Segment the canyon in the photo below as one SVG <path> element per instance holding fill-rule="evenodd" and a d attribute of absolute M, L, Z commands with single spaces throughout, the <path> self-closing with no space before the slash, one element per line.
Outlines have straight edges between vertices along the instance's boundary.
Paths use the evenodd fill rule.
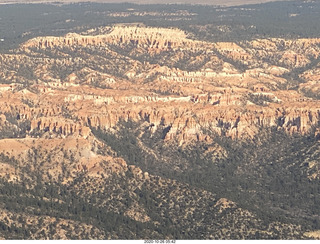
<path fill-rule="evenodd" d="M 307 234 L 303 235 L 300 224 L 284 224 L 274 221 L 265 226 L 257 215 L 240 207 L 234 202 L 223 197 L 217 197 L 208 190 L 197 189 L 202 183 L 197 181 L 189 190 L 189 185 L 165 177 L 169 170 L 183 179 L 184 169 L 187 176 L 194 174 L 192 167 L 205 175 L 205 167 L 216 167 L 223 172 L 229 166 L 220 166 L 228 160 L 236 166 L 229 184 L 235 185 L 231 179 L 235 175 L 245 175 L 258 164 L 250 165 L 254 160 L 260 159 L 268 167 L 273 164 L 282 165 L 284 159 L 290 161 L 292 146 L 285 138 L 308 138 L 315 141 L 314 145 L 301 153 L 304 160 L 293 165 L 287 164 L 287 168 L 298 166 L 307 172 L 303 179 L 315 184 L 320 178 L 317 158 L 319 153 L 320 127 L 320 38 L 307 38 L 295 39 L 273 38 L 246 40 L 235 42 L 211 42 L 193 39 L 186 31 L 175 28 L 159 28 L 136 25 L 117 24 L 77 33 L 69 33 L 63 36 L 43 36 L 30 39 L 22 43 L 19 47 L 0 54 L 0 177 L 13 184 L 28 182 L 27 189 L 31 191 L 36 188 L 35 181 L 51 189 L 49 184 L 58 184 L 80 204 L 78 197 L 86 199 L 86 193 L 93 198 L 81 203 L 86 212 L 89 206 L 106 209 L 140 225 L 152 223 L 154 237 L 163 237 L 157 226 L 167 223 L 163 215 L 168 215 L 175 225 L 190 226 L 190 233 L 199 233 L 198 226 L 189 219 L 197 215 L 196 209 L 206 208 L 223 228 L 219 229 L 205 216 L 198 217 L 205 223 L 205 238 L 235 238 L 219 216 L 223 214 L 229 224 L 236 218 L 240 226 L 235 227 L 236 238 L 251 238 L 256 237 L 271 238 L 277 229 L 282 229 L 288 239 L 311 237 Z M 75 225 L 79 225 L 81 236 L 89 235 L 87 229 L 91 229 L 93 238 L 120 238 L 129 233 L 112 231 L 104 233 L 93 225 L 83 223 L 75 217 L 78 209 L 74 210 L 69 203 L 69 209 L 76 212 L 72 219 L 67 221 L 43 219 L 44 226 L 58 226 L 67 225 L 61 235 L 50 235 L 54 238 L 68 238 L 64 232 L 74 232 Z M 256 144 L 255 151 L 244 156 L 244 165 L 237 165 L 239 160 L 234 160 L 230 150 L 237 142 L 247 150 L 245 142 Z M 258 154 L 271 139 L 264 134 L 269 130 L 282 139 L 282 143 L 276 141 L 267 157 L 271 162 L 265 163 Z M 150 160 L 152 172 L 148 172 L 146 165 L 139 165 L 138 160 Z M 10 211 L 0 209 L 1 214 L 8 219 L 13 219 Z M 253 175 L 259 179 L 265 172 L 258 169 Z M 168 226 L 167 238 L 173 238 L 178 233 L 171 233 Z M 196 167 L 187 161 L 196 156 Z M 167 199 L 168 192 L 172 194 L 175 204 Z M 68 204 L 67 200 L 62 198 L 56 204 Z M 146 227 L 140 238 L 149 236 Z M 156 175 L 158 169 L 165 169 L 160 177 Z M 200 164 L 210 159 L 210 166 Z M 39 217 L 32 217 L 34 222 L 40 223 Z M 34 231 L 33 238 L 39 238 L 39 233 Z M 47 195 L 40 196 L 41 205 Z M 277 150 L 286 152 L 280 157 Z M 146 154 L 137 155 L 135 149 Z M 158 215 L 153 215 L 151 209 L 155 210 Z M 166 211 L 160 206 L 168 206 Z M 179 212 L 179 216 L 175 217 L 175 211 Z M 224 184 L 224 175 L 220 183 Z M 150 201 L 156 204 L 150 207 Z"/>
<path fill-rule="evenodd" d="M 183 31 L 172 29 L 116 26 L 112 28 L 106 28 L 106 34 L 95 36 L 69 34 L 63 37 L 40 37 L 27 41 L 17 50 L 9 54 L 1 54 L 1 77 L 7 82 L 1 86 L 1 112 L 31 122 L 29 133 L 36 131 L 48 132 L 56 136 L 79 136 L 86 139 L 89 135 L 91 127 L 107 130 L 117 125 L 120 120 L 141 122 L 147 122 L 155 131 L 159 125 L 168 128 L 165 140 L 177 140 L 181 143 L 208 139 L 203 130 L 210 130 L 215 133 L 233 138 L 251 138 L 258 132 L 260 127 L 274 127 L 292 134 L 296 133 L 305 134 L 318 125 L 320 117 L 319 100 L 304 95 L 307 90 L 317 94 L 319 87 L 316 65 L 298 75 L 305 81 L 296 85 L 284 78 L 285 74 L 291 73 L 296 69 L 307 66 L 319 58 L 320 50 L 320 39 L 310 39 L 288 40 L 272 38 L 239 43 L 207 43 L 188 39 Z M 57 77 L 57 70 L 65 72 L 64 77 Z M 22 69 L 27 69 L 31 76 L 27 78 Z M 190 67 L 197 67 L 194 71 L 182 70 Z M 246 66 L 245 70 L 239 70 L 238 66 Z M 186 67 L 177 67 L 177 63 L 181 63 Z M 26 88 L 22 82 L 30 84 Z M 131 48 L 130 52 L 126 52 L 127 47 Z"/>

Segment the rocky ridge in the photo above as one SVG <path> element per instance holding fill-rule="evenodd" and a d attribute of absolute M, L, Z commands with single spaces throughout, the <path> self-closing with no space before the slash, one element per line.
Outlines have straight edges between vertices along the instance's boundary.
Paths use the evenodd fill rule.
<path fill-rule="evenodd" d="M 20 48 L 0 55 L 0 176 L 7 181 L 5 185 L 25 183 L 26 190 L 50 188 L 50 184 L 57 184 L 74 202 L 68 203 L 62 198 L 54 203 L 74 214 L 71 221 L 60 217 L 42 219 L 44 226 L 40 233 L 30 229 L 31 239 L 41 236 L 71 238 L 65 233 L 72 233 L 78 225 L 82 236 L 90 236 L 96 238 L 117 238 L 136 233 L 146 236 L 163 237 L 159 226 L 167 226 L 168 219 L 182 230 L 187 227 L 190 235 L 197 236 L 205 228 L 204 238 L 273 238 L 277 232 L 277 237 L 302 238 L 302 226 L 272 222 L 265 223 L 253 213 L 240 207 L 234 202 L 225 198 L 217 198 L 210 192 L 197 189 L 176 181 L 162 178 L 129 163 L 141 160 L 142 164 L 150 159 L 155 166 L 155 171 L 164 167 L 176 174 L 205 173 L 202 168 L 208 158 L 215 172 L 226 169 L 220 165 L 230 157 L 228 148 L 216 142 L 216 138 L 230 138 L 235 141 L 255 140 L 262 129 L 273 129 L 291 135 L 309 135 L 316 140 L 319 136 L 320 104 L 318 96 L 319 39 L 284 40 L 271 38 L 235 43 L 226 42 L 210 43 L 189 39 L 185 32 L 175 29 L 115 26 L 106 28 L 107 32 L 96 35 L 70 33 L 62 37 L 38 37 L 25 42 Z M 109 213 L 120 215 L 127 224 L 132 221 L 134 228 L 141 228 L 147 232 L 125 232 L 109 231 L 110 226 L 103 227 L 106 232 L 96 226 L 105 222 L 100 215 L 95 221 L 77 213 L 85 214 L 89 207 L 103 209 Z M 20 214 L 20 219 L 26 219 L 25 229 L 31 228 L 27 220 L 40 224 L 34 205 L 46 205 L 47 197 L 40 189 L 39 202 L 31 202 L 26 215 Z M 319 179 L 318 164 L 306 157 L 300 164 L 311 183 Z M 9 203 L 0 209 L 3 216 L 0 220 L 2 228 L 16 228 L 10 224 L 12 217 Z M 249 167 L 241 168 L 234 161 L 235 175 L 247 174 L 246 169 L 251 169 L 250 160 L 245 160 Z M 132 132 L 135 138 L 125 128 L 122 135 L 120 126 L 133 122 L 138 129 Z M 199 153 L 203 152 L 193 166 L 188 160 Z M 168 228 L 166 237 L 171 238 L 179 235 Z M 47 232 L 55 226 L 61 233 L 55 235 Z M 315 146 L 312 159 L 317 159 L 319 149 Z M 292 156 L 290 152 L 286 157 L 274 157 L 280 161 Z M 0 194 L 6 200 L 9 191 Z M 75 201 L 82 210 L 72 207 Z M 259 174 L 259 164 L 254 164 Z M 88 224 L 80 224 L 84 218 Z M 138 150 L 145 153 L 134 154 Z M 204 208 L 205 214 L 199 215 Z"/>
<path fill-rule="evenodd" d="M 172 29 L 115 26 L 108 34 L 95 36 L 85 36 L 78 34 L 69 34 L 64 37 L 38 37 L 23 44 L 17 54 L 1 55 L 3 75 L 10 84 L 2 86 L 1 96 L 16 100 L 10 104 L 6 101 L 1 106 L 1 110 L 31 121 L 31 131 L 38 130 L 64 135 L 77 134 L 84 137 L 89 136 L 89 127 L 108 129 L 116 125 L 119 120 L 146 121 L 156 128 L 160 124 L 169 128 L 165 139 L 177 138 L 182 141 L 207 139 L 201 130 L 209 129 L 219 134 L 224 134 L 233 138 L 252 137 L 260 126 L 274 126 L 292 133 L 308 133 L 319 121 L 318 101 L 306 97 L 300 91 L 309 89 L 316 92 L 317 78 L 309 79 L 308 72 L 302 73 L 307 82 L 299 83 L 299 90 L 288 89 L 290 85 L 283 75 L 295 69 L 309 65 L 311 59 L 317 59 L 320 52 L 319 39 L 303 39 L 294 41 L 277 39 L 258 40 L 239 43 L 206 43 L 187 39 L 184 32 Z M 32 71 L 31 87 L 23 90 L 20 85 L 26 74 L 19 75 L 19 69 L 13 68 L 18 60 Z M 176 59 L 180 62 L 199 66 L 198 71 L 184 71 L 171 62 Z M 164 54 L 163 66 L 149 63 L 151 57 L 155 58 Z M 119 74 L 110 74 L 109 70 L 114 67 L 121 70 Z M 59 77 L 57 72 L 61 68 L 67 74 L 63 77 Z M 131 50 L 129 56 L 121 52 L 129 46 Z M 243 73 L 236 65 L 245 65 L 246 69 Z M 33 107 L 18 100 L 32 101 Z M 141 54 L 147 55 L 142 63 Z M 126 60 L 126 64 L 122 64 L 121 57 Z M 186 60 L 189 56 L 188 51 L 192 56 L 191 60 Z M 67 114 L 72 117 L 62 120 Z M 100 55 L 93 56 L 93 50 Z M 71 67 L 77 67 L 72 72 Z M 76 53 L 70 54 L 73 49 Z M 40 118 L 49 116 L 53 118 Z M 64 113 L 60 108 L 65 108 Z"/>
<path fill-rule="evenodd" d="M 320 117 L 319 100 L 305 95 L 304 91 L 310 90 L 317 91 L 317 77 L 309 75 L 317 73 L 317 60 L 320 52 L 319 39 L 286 40 L 282 39 L 264 39 L 238 43 L 208 43 L 188 39 L 186 33 L 180 30 L 129 26 L 116 26 L 108 29 L 108 33 L 95 36 L 83 35 L 71 33 L 63 37 L 40 37 L 29 40 L 18 49 L 9 53 L 0 55 L 1 65 L 2 84 L 0 88 L 0 108 L 2 112 L 1 123 L 3 131 L 13 128 L 17 128 L 24 122 L 24 130 L 14 129 L 24 137 L 41 137 L 45 140 L 71 138 L 79 138 L 92 141 L 91 128 L 110 131 L 121 121 L 146 122 L 151 133 L 162 127 L 164 141 L 176 140 L 181 144 L 193 141 L 211 141 L 212 134 L 225 135 L 234 139 L 255 137 L 261 127 L 273 127 L 291 134 L 308 134 L 319 125 Z M 305 81 L 298 84 L 286 78 L 286 75 L 301 67 L 306 67 L 299 77 Z"/>

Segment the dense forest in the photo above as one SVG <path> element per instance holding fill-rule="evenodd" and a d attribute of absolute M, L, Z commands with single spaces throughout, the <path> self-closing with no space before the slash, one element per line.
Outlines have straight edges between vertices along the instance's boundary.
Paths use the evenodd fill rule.
<path fill-rule="evenodd" d="M 214 193 L 221 197 L 225 197 L 238 203 L 243 207 L 256 213 L 261 218 L 271 221 L 291 221 L 316 229 L 320 228 L 319 210 L 320 196 L 320 188 L 318 180 L 309 180 L 310 170 L 309 165 L 320 156 L 319 146 L 316 139 L 312 134 L 304 136 L 290 136 L 283 132 L 272 129 L 264 129 L 252 140 L 245 141 L 241 140 L 232 140 L 226 137 L 214 136 L 214 141 L 211 145 L 198 143 L 183 148 L 176 143 L 168 145 L 162 141 L 162 129 L 151 136 L 147 130 L 141 138 L 137 139 L 140 131 L 135 123 L 123 123 L 118 136 L 93 129 L 93 132 L 129 162 L 138 166 L 145 171 L 167 178 L 177 180 Z M 205 153 L 211 147 L 222 148 L 224 152 L 220 154 L 215 152 Z M 147 147 L 150 151 L 143 149 Z"/>
<path fill-rule="evenodd" d="M 63 4 L 58 2 L 54 4 L 14 4 L 2 5 L 0 9 L 1 22 L 0 27 L 0 49 L 7 50 L 15 47 L 20 43 L 34 36 L 61 35 L 71 32 L 78 33 L 91 28 L 119 23 L 138 23 L 158 27 L 177 27 L 186 31 L 193 38 L 209 41 L 237 41 L 255 38 L 282 37 L 287 38 L 310 37 L 319 37 L 320 29 L 318 22 L 318 18 L 320 11 L 320 4 L 316 1 L 302 1 L 288 1 L 232 7 L 209 6 L 176 4 L 160 5 L 137 5 L 128 3 L 114 4 L 85 3 Z M 119 16 L 113 13 L 122 13 Z"/>

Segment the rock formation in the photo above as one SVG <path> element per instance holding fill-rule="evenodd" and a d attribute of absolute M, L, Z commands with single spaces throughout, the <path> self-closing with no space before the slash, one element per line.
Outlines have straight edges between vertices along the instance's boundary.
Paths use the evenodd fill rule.
<path fill-rule="evenodd" d="M 310 60 L 318 58 L 320 53 L 320 39 L 302 39 L 296 40 L 274 39 L 263 39 L 237 43 L 226 42 L 208 43 L 188 39 L 184 32 L 176 29 L 167 29 L 132 26 L 114 26 L 107 34 L 93 35 L 68 34 L 63 37 L 38 37 L 25 42 L 16 53 L 0 55 L 1 65 L 1 75 L 9 84 L 0 85 L 0 109 L 4 117 L 9 115 L 19 121 L 30 121 L 30 128 L 26 131 L 31 136 L 49 133 L 52 138 L 57 136 L 90 138 L 90 127 L 106 130 L 112 129 L 120 120 L 150 123 L 153 132 L 160 128 L 166 128 L 164 139 L 185 142 L 196 140 L 210 140 L 210 136 L 203 131 L 209 131 L 234 138 L 242 138 L 253 137 L 261 127 L 274 127 L 291 133 L 308 134 L 313 127 L 317 127 L 320 121 L 319 101 L 304 94 L 308 91 L 319 92 L 318 66 L 312 66 L 299 75 L 306 82 L 299 84 L 298 90 L 290 89 L 293 85 L 283 77 L 295 68 L 310 65 Z M 159 64 L 152 64 L 151 60 L 155 57 L 159 60 Z M 53 55 L 43 55 L 42 49 Z M 2 125 L 6 121 L 3 116 Z M 93 50 L 98 55 L 92 55 Z"/>

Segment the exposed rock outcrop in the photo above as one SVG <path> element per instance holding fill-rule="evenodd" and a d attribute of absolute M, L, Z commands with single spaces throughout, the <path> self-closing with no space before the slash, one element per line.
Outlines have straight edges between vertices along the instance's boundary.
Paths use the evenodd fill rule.
<path fill-rule="evenodd" d="M 319 101 L 306 95 L 309 90 L 316 94 L 319 90 L 317 66 L 308 69 L 299 76 L 307 82 L 299 84 L 299 91 L 291 90 L 292 84 L 282 76 L 296 68 L 305 66 L 320 55 L 319 39 L 301 39 L 297 40 L 273 39 L 262 39 L 237 43 L 228 42 L 210 43 L 188 39 L 185 32 L 175 29 L 152 28 L 133 26 L 115 26 L 109 28 L 107 34 L 93 35 L 83 35 L 72 33 L 62 37 L 40 37 L 29 40 L 21 46 L 18 54 L 10 54 L 0 55 L 2 76 L 13 83 L 0 86 L 0 108 L 3 114 L 21 121 L 30 121 L 30 135 L 48 132 L 51 136 L 56 135 L 90 138 L 90 127 L 107 130 L 117 125 L 118 121 L 148 122 L 152 132 L 164 127 L 164 139 L 185 142 L 192 140 L 210 141 L 210 136 L 204 131 L 209 131 L 234 138 L 253 137 L 261 127 L 275 127 L 291 134 L 296 133 L 306 134 L 319 124 Z M 22 61 L 32 71 L 27 78 L 17 68 Z M 28 79 L 29 87 L 25 89 L 21 84 L 21 79 Z M 51 52 L 55 58 L 44 56 L 41 49 Z M 159 59 L 159 64 L 149 64 L 155 56 Z M 129 50 L 130 54 L 125 56 L 121 53 Z M 10 123 L 3 117 L 1 123 Z"/>
<path fill-rule="evenodd" d="M 115 45 L 127 45 L 132 44 L 140 47 L 152 49 L 159 49 L 163 50 L 186 47 L 196 47 L 197 42 L 187 39 L 186 35 L 183 31 L 176 29 L 148 28 L 144 27 L 124 26 L 116 26 L 109 34 L 93 36 L 85 36 L 74 33 L 70 33 L 63 37 L 41 37 L 35 38 L 25 43 L 22 47 L 27 48 L 33 47 L 42 48 L 53 48 L 59 46 L 85 46 L 92 45 L 96 46 L 108 44 Z"/>

